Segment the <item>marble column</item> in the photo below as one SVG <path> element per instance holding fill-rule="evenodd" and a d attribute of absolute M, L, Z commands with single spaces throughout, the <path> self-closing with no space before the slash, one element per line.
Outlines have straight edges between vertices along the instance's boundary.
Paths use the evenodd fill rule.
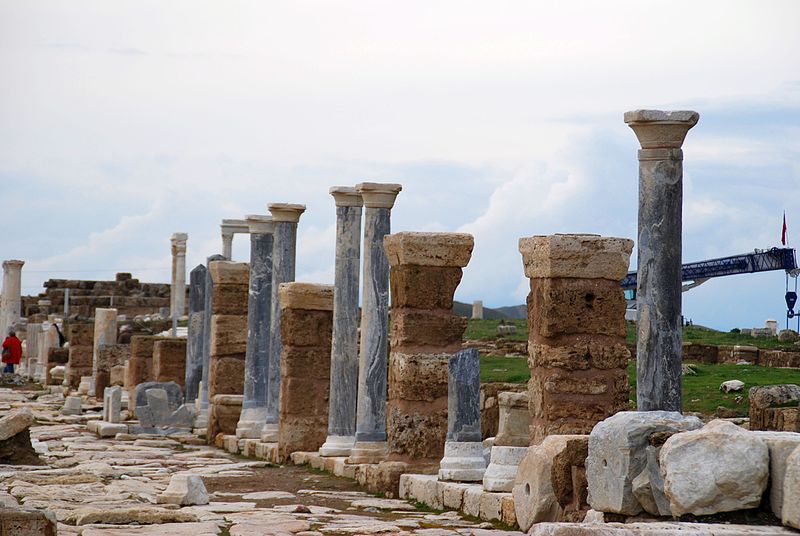
<path fill-rule="evenodd" d="M 441 461 L 438 476 L 439 480 L 454 481 L 482 481 L 486 465 L 483 454 L 483 447 L 480 422 L 480 368 L 479 351 L 474 348 L 469 348 L 457 352 L 448 360 L 448 379 L 447 434 L 444 449 L 444 457 Z"/>
<path fill-rule="evenodd" d="M 281 355 L 282 351 L 281 332 L 281 312 L 278 292 L 281 284 L 294 281 L 295 275 L 297 228 L 300 216 L 306 209 L 305 205 L 297 204 L 276 203 L 268 205 L 272 218 L 274 230 L 272 265 L 271 303 L 267 376 L 267 412 L 261 438 L 263 442 L 277 442 L 279 429 L 279 403 L 281 376 Z"/>
<path fill-rule="evenodd" d="M 490 462 L 483 477 L 483 486 L 486 491 L 495 492 L 511 492 L 513 487 L 518 468 L 528 449 L 530 442 L 530 420 L 529 397 L 527 392 L 501 392 L 497 395 L 499 410 L 499 420 L 498 431 L 491 449 Z"/>
<path fill-rule="evenodd" d="M 32 379 L 36 376 L 36 371 L 39 361 L 39 342 L 42 331 L 42 323 L 29 323 L 26 328 L 26 351 L 25 362 L 21 368 L 27 376 Z"/>
<path fill-rule="evenodd" d="M 170 317 L 174 319 L 179 318 L 184 315 L 185 310 L 186 288 L 186 243 L 189 236 L 185 233 L 174 233 L 171 238 L 172 266 L 172 273 L 170 297 Z"/>
<path fill-rule="evenodd" d="M 681 303 L 683 153 L 681 147 L 688 132 L 698 121 L 699 115 L 693 111 L 637 110 L 625 113 L 624 120 L 634 131 L 641 145 L 638 155 L 639 163 L 638 257 L 637 292 L 637 404 L 640 411 L 682 411 L 682 380 L 681 371 L 682 349 Z"/>
<path fill-rule="evenodd" d="M 8 335 L 8 331 L 19 321 L 21 312 L 21 271 L 24 261 L 18 260 L 7 260 L 3 262 L 3 271 L 2 294 L 0 298 L 0 336 L 4 338 Z"/>
<path fill-rule="evenodd" d="M 472 312 L 471 319 L 483 319 L 483 304 L 482 300 L 475 300 L 472 305 Z"/>
<path fill-rule="evenodd" d="M 117 334 L 117 309 L 95 308 L 92 371 L 92 381 L 88 396 L 96 396 L 99 394 L 96 390 L 96 384 L 98 369 L 98 354 L 100 349 L 104 346 L 116 344 Z"/>
<path fill-rule="evenodd" d="M 335 273 L 333 315 L 333 334 L 331 356 L 330 389 L 327 439 L 318 452 L 323 456 L 349 456 L 355 440 L 358 373 L 358 330 L 361 221 L 363 200 L 355 188 L 347 187 L 334 187 L 329 190 L 335 201 L 337 222 L 336 233 Z"/>
<path fill-rule="evenodd" d="M 208 421 L 209 401 L 208 391 L 209 379 L 209 371 L 211 348 L 211 328 L 213 283 L 210 271 L 210 266 L 212 262 L 223 261 L 227 259 L 223 255 L 216 254 L 211 256 L 207 257 L 205 277 L 203 314 L 202 335 L 202 373 L 197 400 L 197 408 L 198 412 L 195 424 L 195 428 L 201 430 L 206 429 Z"/>
<path fill-rule="evenodd" d="M 226 260 L 232 260 L 232 247 L 233 239 L 235 234 L 245 234 L 249 232 L 249 226 L 245 220 L 235 219 L 223 219 L 220 226 L 223 250 L 222 254 Z"/>
<path fill-rule="evenodd" d="M 268 359 L 272 290 L 273 225 L 271 216 L 250 215 L 245 218 L 249 225 L 250 239 L 250 265 L 247 322 L 248 330 L 245 364 L 244 389 L 242 410 L 236 432 L 238 438 L 256 439 L 260 438 L 267 414 L 267 382 L 269 361 Z"/>
<path fill-rule="evenodd" d="M 198 398 L 200 382 L 202 381 L 203 365 L 202 352 L 203 348 L 205 292 L 206 267 L 200 264 L 190 272 L 189 293 L 189 311 L 186 360 L 185 391 L 185 401 L 189 403 L 193 402 Z"/>
<path fill-rule="evenodd" d="M 356 439 L 347 463 L 375 463 L 384 459 L 388 451 L 386 424 L 388 349 L 389 266 L 383 246 L 383 238 L 390 233 L 390 214 L 396 198 L 403 185 L 386 183 L 361 183 L 356 186 L 357 191 L 361 194 L 365 208 L 362 302 L 357 399 Z"/>

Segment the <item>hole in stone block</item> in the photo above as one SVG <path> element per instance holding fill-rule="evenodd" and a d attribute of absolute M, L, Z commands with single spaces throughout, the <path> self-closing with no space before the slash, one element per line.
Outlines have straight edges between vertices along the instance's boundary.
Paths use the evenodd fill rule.
<path fill-rule="evenodd" d="M 530 484 L 528 483 L 525 484 L 525 488 L 524 490 L 526 495 L 530 495 Z"/>
<path fill-rule="evenodd" d="M 584 297 L 586 304 L 589 308 L 593 308 L 593 306 L 595 299 L 595 295 L 592 293 L 586 293 Z"/>

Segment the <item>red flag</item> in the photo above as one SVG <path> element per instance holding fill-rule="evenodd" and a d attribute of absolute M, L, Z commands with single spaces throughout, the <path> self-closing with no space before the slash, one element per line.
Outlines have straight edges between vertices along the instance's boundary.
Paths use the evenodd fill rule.
<path fill-rule="evenodd" d="M 786 246 L 786 238 L 787 230 L 785 212 L 784 210 L 782 230 L 781 240 L 782 246 Z"/>

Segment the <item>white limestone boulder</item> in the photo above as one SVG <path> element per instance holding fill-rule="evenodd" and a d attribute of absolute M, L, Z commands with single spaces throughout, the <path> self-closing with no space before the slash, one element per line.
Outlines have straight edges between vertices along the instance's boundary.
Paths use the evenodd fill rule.
<path fill-rule="evenodd" d="M 176 474 L 171 477 L 170 482 L 166 490 L 157 496 L 157 503 L 162 504 L 175 504 L 183 506 L 196 505 L 204 505 L 209 503 L 209 497 L 200 475 L 182 474 Z"/>
<path fill-rule="evenodd" d="M 719 389 L 723 392 L 726 393 L 741 391 L 744 387 L 744 382 L 737 380 L 727 380 L 729 381 L 722 382 Z"/>
<path fill-rule="evenodd" d="M 688 417 L 676 412 L 657 411 L 641 412 L 630 411 L 618 413 L 595 425 L 589 436 L 588 457 L 586 461 L 586 472 L 589 494 L 588 502 L 594 510 L 605 512 L 635 515 L 641 512 L 643 508 L 633 491 L 633 481 L 647 467 L 647 449 L 652 434 L 667 432 L 680 432 L 702 428 L 702 421 L 696 417 Z"/>
<path fill-rule="evenodd" d="M 13 437 L 29 428 L 36 422 L 32 412 L 28 407 L 23 407 L 8 414 L 0 419 L 0 441 L 4 441 Z"/>
<path fill-rule="evenodd" d="M 770 468 L 769 491 L 770 507 L 775 516 L 780 519 L 782 515 L 782 507 L 784 499 L 784 481 L 787 468 L 787 461 L 789 457 L 800 445 L 800 433 L 771 431 L 754 431 L 750 432 L 766 442 L 769 450 L 769 464 Z M 800 502 L 799 494 L 796 502 Z"/>
<path fill-rule="evenodd" d="M 784 474 L 783 489 L 782 520 L 783 524 L 800 530 L 800 447 L 797 447 L 789 456 L 786 461 L 786 470 Z"/>
<path fill-rule="evenodd" d="M 660 453 L 660 466 L 664 481 L 664 492 L 669 501 L 672 514 L 677 517 L 686 514 L 705 515 L 758 507 L 767 485 L 769 474 L 769 451 L 766 443 L 757 436 L 727 421 L 715 420 L 701 429 L 674 435 L 665 442 Z"/>

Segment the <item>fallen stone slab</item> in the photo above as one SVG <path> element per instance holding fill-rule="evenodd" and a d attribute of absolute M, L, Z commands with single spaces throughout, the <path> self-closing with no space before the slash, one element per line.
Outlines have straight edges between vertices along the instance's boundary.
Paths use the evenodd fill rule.
<path fill-rule="evenodd" d="M 163 508 L 152 507 L 152 505 L 143 505 L 139 507 L 116 507 L 110 508 L 88 507 L 81 507 L 70 513 L 65 521 L 77 525 L 82 525 L 103 523 L 110 524 L 151 524 L 197 522 L 198 520 L 195 514 L 180 510 L 171 510 Z"/>
<path fill-rule="evenodd" d="M 52 513 L 45 510 L 39 510 L 27 508 L 16 508 L 0 507 L 0 535 L 19 536 L 56 536 L 57 532 L 57 522 L 55 517 Z"/>
<path fill-rule="evenodd" d="M 176 474 L 171 477 L 168 487 L 162 493 L 157 496 L 157 504 L 176 504 L 181 506 L 200 505 L 204 505 L 209 503 L 209 497 L 202 479 L 199 475 L 184 474 Z"/>
<path fill-rule="evenodd" d="M 217 536 L 222 531 L 216 522 L 207 522 L 179 523 L 167 523 L 155 525 L 148 525 L 144 526 L 136 525 L 128 527 L 110 527 L 105 525 L 97 526 L 88 526 L 82 529 L 81 536 L 162 536 L 166 535 L 173 536 Z"/>
<path fill-rule="evenodd" d="M 654 522 L 648 523 L 543 523 L 535 525 L 528 536 L 668 536 L 672 535 L 687 536 L 797 536 L 796 532 L 782 527 L 772 526 L 763 526 L 674 522 Z"/>
<path fill-rule="evenodd" d="M 30 409 L 25 407 L 14 411 L 4 417 L 0 418 L 0 464 L 17 465 L 43 465 L 31 442 L 29 427 L 36 423 L 33 414 Z"/>

